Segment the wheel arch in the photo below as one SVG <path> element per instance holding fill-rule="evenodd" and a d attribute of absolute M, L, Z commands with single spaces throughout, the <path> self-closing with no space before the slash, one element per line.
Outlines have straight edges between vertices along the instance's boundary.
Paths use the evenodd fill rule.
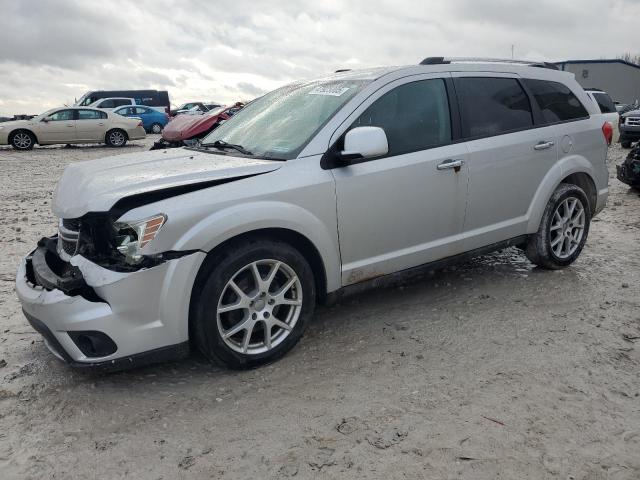
<path fill-rule="evenodd" d="M 596 210 L 598 198 L 598 191 L 595 180 L 596 176 L 593 166 L 585 157 L 577 156 L 566 157 L 556 164 L 549 170 L 538 188 L 527 213 L 528 220 L 527 229 L 527 233 L 531 234 L 537 232 L 546 206 L 553 193 L 561 183 L 567 183 L 576 185 L 583 189 L 588 197 L 590 210 L 593 215 Z"/>
<path fill-rule="evenodd" d="M 578 186 L 586 193 L 589 203 L 591 215 L 593 215 L 596 209 L 597 201 L 597 190 L 593 178 L 588 174 L 584 172 L 575 172 L 562 179 L 560 183 L 572 184 Z"/>
<path fill-rule="evenodd" d="M 39 144 L 39 140 L 38 137 L 34 131 L 28 128 L 22 127 L 17 127 L 19 128 L 15 128 L 8 133 L 7 139 L 10 141 L 11 140 L 13 135 L 21 131 L 24 131 L 30 134 L 34 137 L 36 141 L 34 142 Z"/>
<path fill-rule="evenodd" d="M 190 342 L 194 340 L 194 309 L 198 302 L 201 290 L 199 287 L 205 279 L 204 273 L 210 268 L 209 263 L 215 260 L 218 255 L 233 244 L 246 241 L 274 240 L 286 243 L 300 252 L 310 265 L 314 278 L 317 302 L 323 303 L 327 296 L 327 275 L 323 259 L 319 251 L 312 241 L 302 234 L 291 229 L 274 227 L 276 228 L 261 228 L 249 231 L 236 235 L 225 240 L 209 251 L 200 266 L 193 282 L 189 304 L 188 330 Z"/>
<path fill-rule="evenodd" d="M 110 132 L 114 131 L 115 130 L 120 130 L 124 134 L 127 141 L 129 140 L 129 136 L 127 131 L 126 129 L 119 126 L 114 126 L 110 128 L 105 132 L 104 139 L 105 143 L 107 143 L 107 138 Z"/>

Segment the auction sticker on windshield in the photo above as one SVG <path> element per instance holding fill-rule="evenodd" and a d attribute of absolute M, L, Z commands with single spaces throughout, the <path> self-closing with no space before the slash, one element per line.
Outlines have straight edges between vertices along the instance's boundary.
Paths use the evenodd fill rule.
<path fill-rule="evenodd" d="M 309 92 L 309 95 L 321 95 L 336 96 L 340 96 L 350 89 L 350 87 L 343 87 L 339 85 L 319 85 Z"/>

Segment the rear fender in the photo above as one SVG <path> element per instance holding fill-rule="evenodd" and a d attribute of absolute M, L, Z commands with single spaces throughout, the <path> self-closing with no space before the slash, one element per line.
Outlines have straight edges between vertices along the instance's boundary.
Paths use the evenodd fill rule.
<path fill-rule="evenodd" d="M 527 233 L 531 234 L 537 232 L 546 206 L 551 196 L 563 179 L 572 174 L 577 173 L 584 173 L 588 175 L 595 184 L 595 172 L 591 163 L 583 157 L 578 155 L 572 155 L 563 158 L 552 167 L 547 173 L 535 194 L 527 214 L 529 220 L 527 226 Z"/>

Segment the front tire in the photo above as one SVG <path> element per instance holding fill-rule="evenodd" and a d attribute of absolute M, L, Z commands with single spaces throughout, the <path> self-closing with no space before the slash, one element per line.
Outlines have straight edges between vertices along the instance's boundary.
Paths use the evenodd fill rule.
<path fill-rule="evenodd" d="M 31 132 L 24 130 L 20 130 L 11 134 L 10 143 L 15 150 L 25 151 L 33 149 L 36 142 L 36 138 Z"/>
<path fill-rule="evenodd" d="M 128 139 L 126 132 L 120 129 L 115 129 L 108 131 L 105 137 L 105 143 L 110 147 L 122 147 L 126 145 Z"/>
<path fill-rule="evenodd" d="M 194 340 L 201 353 L 212 361 L 236 369 L 254 367 L 275 361 L 292 349 L 302 336 L 307 323 L 314 311 L 316 298 L 315 284 L 312 271 L 304 256 L 288 244 L 272 240 L 251 240 L 238 243 L 207 259 L 196 281 L 191 309 Z"/>
<path fill-rule="evenodd" d="M 630 149 L 632 145 L 632 142 L 627 140 L 623 141 L 621 141 L 621 147 L 625 149 Z"/>
<path fill-rule="evenodd" d="M 559 185 L 547 203 L 538 231 L 529 237 L 525 251 L 528 258 L 531 262 L 540 267 L 553 270 L 563 268 L 574 262 L 580 254 L 586 241 L 590 225 L 591 215 L 588 198 L 583 190 L 576 185 L 563 183 Z"/>

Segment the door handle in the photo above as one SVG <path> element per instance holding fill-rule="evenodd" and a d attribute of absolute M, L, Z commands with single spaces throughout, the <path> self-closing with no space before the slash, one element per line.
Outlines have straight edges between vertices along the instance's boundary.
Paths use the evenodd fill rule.
<path fill-rule="evenodd" d="M 533 148 L 538 151 L 548 149 L 554 146 L 556 142 L 552 141 L 540 141 L 540 142 L 536 144 Z"/>
<path fill-rule="evenodd" d="M 457 159 L 458 160 L 452 159 L 448 159 L 437 165 L 437 170 L 442 170 L 453 169 L 457 172 L 461 170 L 460 169 L 463 164 L 463 160 Z"/>
<path fill-rule="evenodd" d="M 68 124 L 65 126 L 69 127 L 73 127 L 76 125 L 72 124 Z"/>
<path fill-rule="evenodd" d="M 105 124 L 101 122 L 97 124 L 100 126 L 103 126 Z"/>

